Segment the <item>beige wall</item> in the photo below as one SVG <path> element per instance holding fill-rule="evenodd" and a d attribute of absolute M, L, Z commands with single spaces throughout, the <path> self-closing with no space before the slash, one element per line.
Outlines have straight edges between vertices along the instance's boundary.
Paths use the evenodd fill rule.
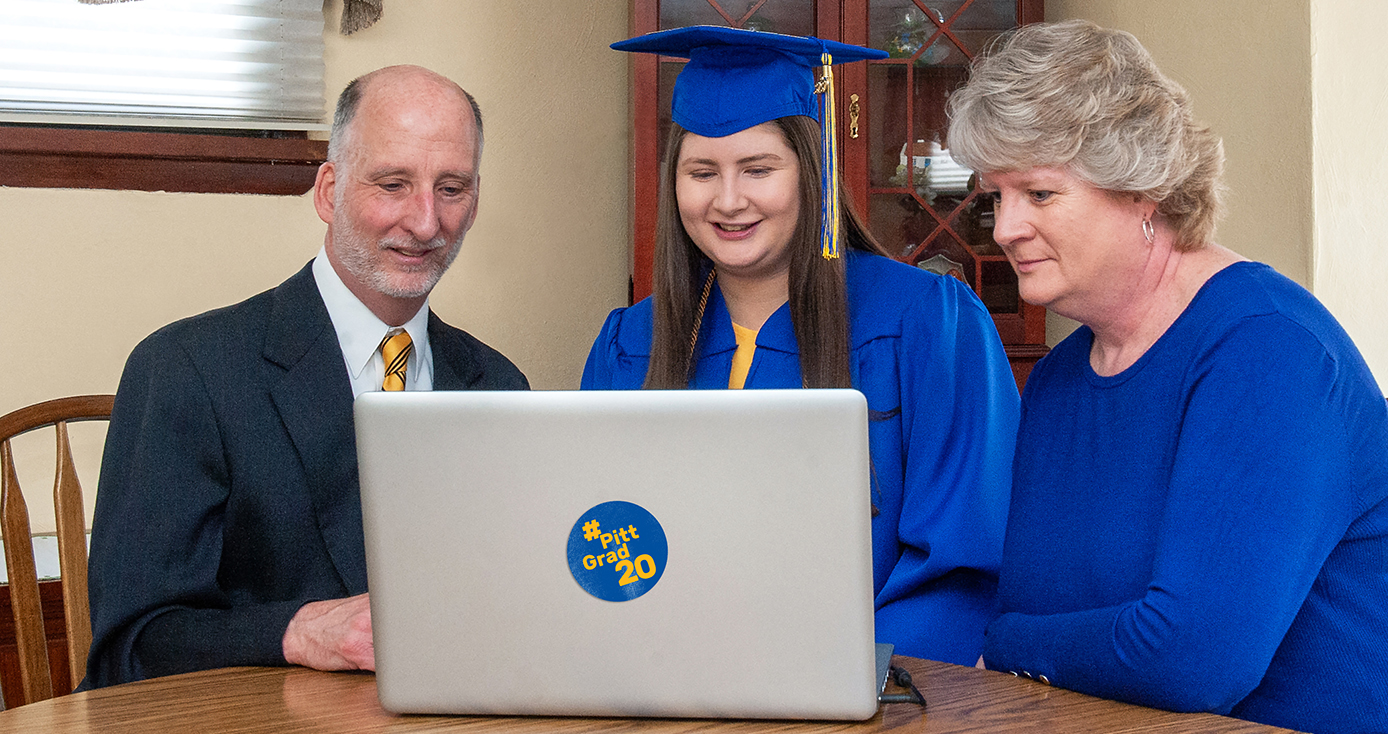
<path fill-rule="evenodd" d="M 1311 70 L 1310 10 L 1305 0 L 1050 0 L 1046 2 L 1047 20 L 1082 18 L 1133 33 L 1152 54 L 1162 70 L 1189 90 L 1196 115 L 1223 138 L 1227 160 L 1228 213 L 1215 235 L 1218 242 L 1252 259 L 1264 262 L 1310 288 L 1313 256 Z M 1052 317 L 1047 336 L 1053 344 L 1073 329 L 1073 322 Z M 1325 0 L 1328 5 L 1344 0 Z"/>
<path fill-rule="evenodd" d="M 1388 91 L 1388 46 L 1382 35 L 1388 27 L 1388 4 L 1378 0 L 1311 0 L 1314 129 L 1315 231 L 1312 289 L 1348 331 L 1374 371 L 1381 387 L 1388 381 L 1388 327 L 1384 326 L 1388 308 L 1388 249 L 1384 246 L 1388 231 Z"/>
<path fill-rule="evenodd" d="M 539 388 L 576 388 L 588 347 L 608 309 L 625 303 L 629 265 L 628 86 L 627 57 L 606 48 L 627 35 L 627 3 L 610 0 L 399 0 L 388 3 L 379 24 L 348 38 L 334 33 L 342 1 L 327 0 L 326 88 L 331 99 L 352 77 L 395 62 L 422 64 L 453 78 L 479 98 L 487 128 L 479 216 L 461 254 L 430 300 L 437 313 L 508 354 Z M 8 376 L 0 393 L 0 413 L 59 395 L 115 391 L 124 358 L 140 339 L 166 322 L 236 301 L 277 284 L 317 253 L 324 231 L 308 196 L 290 197 L 0 188 L 0 315 L 0 373 Z M 47 437 L 15 446 L 37 533 L 51 527 L 47 480 L 27 479 L 51 470 Z M 89 500 L 96 486 L 95 461 L 79 466 Z M 100 450 L 100 433 L 81 440 L 78 451 Z"/>

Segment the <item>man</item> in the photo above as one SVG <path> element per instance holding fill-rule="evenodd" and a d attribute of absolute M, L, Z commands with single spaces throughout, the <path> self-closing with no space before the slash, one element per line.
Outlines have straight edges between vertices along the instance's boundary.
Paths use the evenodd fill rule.
<path fill-rule="evenodd" d="M 168 325 L 140 343 L 125 366 L 108 434 L 93 526 L 89 579 L 94 638 L 84 688 L 181 672 L 234 665 L 301 665 L 326 670 L 374 668 L 352 415 L 354 395 L 377 389 L 526 389 L 526 379 L 505 357 L 437 318 L 427 307 L 428 294 L 456 255 L 477 211 L 482 125 L 474 100 L 453 82 L 420 67 L 388 67 L 349 84 L 337 103 L 328 156 L 315 181 L 314 207 L 328 226 L 323 249 L 314 261 L 276 288 L 241 303 Z"/>

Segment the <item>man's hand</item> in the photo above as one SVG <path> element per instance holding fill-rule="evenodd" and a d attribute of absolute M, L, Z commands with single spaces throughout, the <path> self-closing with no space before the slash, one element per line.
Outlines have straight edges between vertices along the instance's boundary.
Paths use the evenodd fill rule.
<path fill-rule="evenodd" d="M 301 607 L 289 623 L 283 638 L 283 653 L 289 663 L 321 670 L 375 670 L 374 651 L 368 593 L 348 598 L 311 602 Z"/>

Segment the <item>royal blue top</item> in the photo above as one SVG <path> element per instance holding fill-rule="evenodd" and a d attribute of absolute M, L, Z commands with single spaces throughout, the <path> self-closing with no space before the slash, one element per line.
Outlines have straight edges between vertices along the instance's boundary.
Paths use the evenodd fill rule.
<path fill-rule="evenodd" d="M 873 541 L 877 640 L 895 644 L 901 654 L 972 665 L 978 659 L 984 625 L 996 612 L 996 574 L 1000 560 L 1019 401 L 1014 379 L 992 320 L 976 296 L 962 283 L 877 256 L 852 251 L 846 254 L 852 382 L 866 397 L 870 412 L 870 448 L 873 467 Z M 591 351 L 582 382 L 584 389 L 640 389 L 647 373 L 652 329 L 651 300 L 647 299 L 631 307 L 612 311 Z M 761 328 L 745 388 L 797 388 L 802 385 L 798 350 L 787 305 L 783 305 Z M 727 307 L 716 287 L 706 307 L 691 388 L 726 389 L 736 344 Z"/>
<path fill-rule="evenodd" d="M 1002 613 L 988 628 L 984 656 L 989 668 L 1026 674 L 1080 692 L 1176 711 L 1209 711 L 1312 732 L 1388 731 L 1388 510 L 1388 406 L 1369 369 L 1345 332 L 1312 295 L 1263 264 L 1239 262 L 1214 275 L 1170 328 L 1135 364 L 1115 376 L 1098 376 L 1088 364 L 1093 332 L 1082 326 L 1036 366 L 1026 386 L 1014 472 L 1015 482 L 999 592 Z"/>

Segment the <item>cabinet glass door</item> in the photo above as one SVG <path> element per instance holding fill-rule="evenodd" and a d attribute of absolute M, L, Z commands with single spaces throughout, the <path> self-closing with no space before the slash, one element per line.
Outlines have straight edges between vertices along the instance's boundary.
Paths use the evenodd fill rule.
<path fill-rule="evenodd" d="M 994 316 L 1006 344 L 1026 341 L 1020 319 L 1024 307 L 1018 298 L 1016 276 L 992 237 L 992 201 L 977 195 L 973 173 L 950 158 L 945 109 L 949 94 L 966 81 L 969 61 L 1002 33 L 1019 25 L 1018 0 L 868 0 L 866 10 L 866 45 L 889 52 L 890 58 L 868 62 L 865 114 L 868 225 L 897 258 L 931 271 L 956 277 L 971 285 Z"/>

